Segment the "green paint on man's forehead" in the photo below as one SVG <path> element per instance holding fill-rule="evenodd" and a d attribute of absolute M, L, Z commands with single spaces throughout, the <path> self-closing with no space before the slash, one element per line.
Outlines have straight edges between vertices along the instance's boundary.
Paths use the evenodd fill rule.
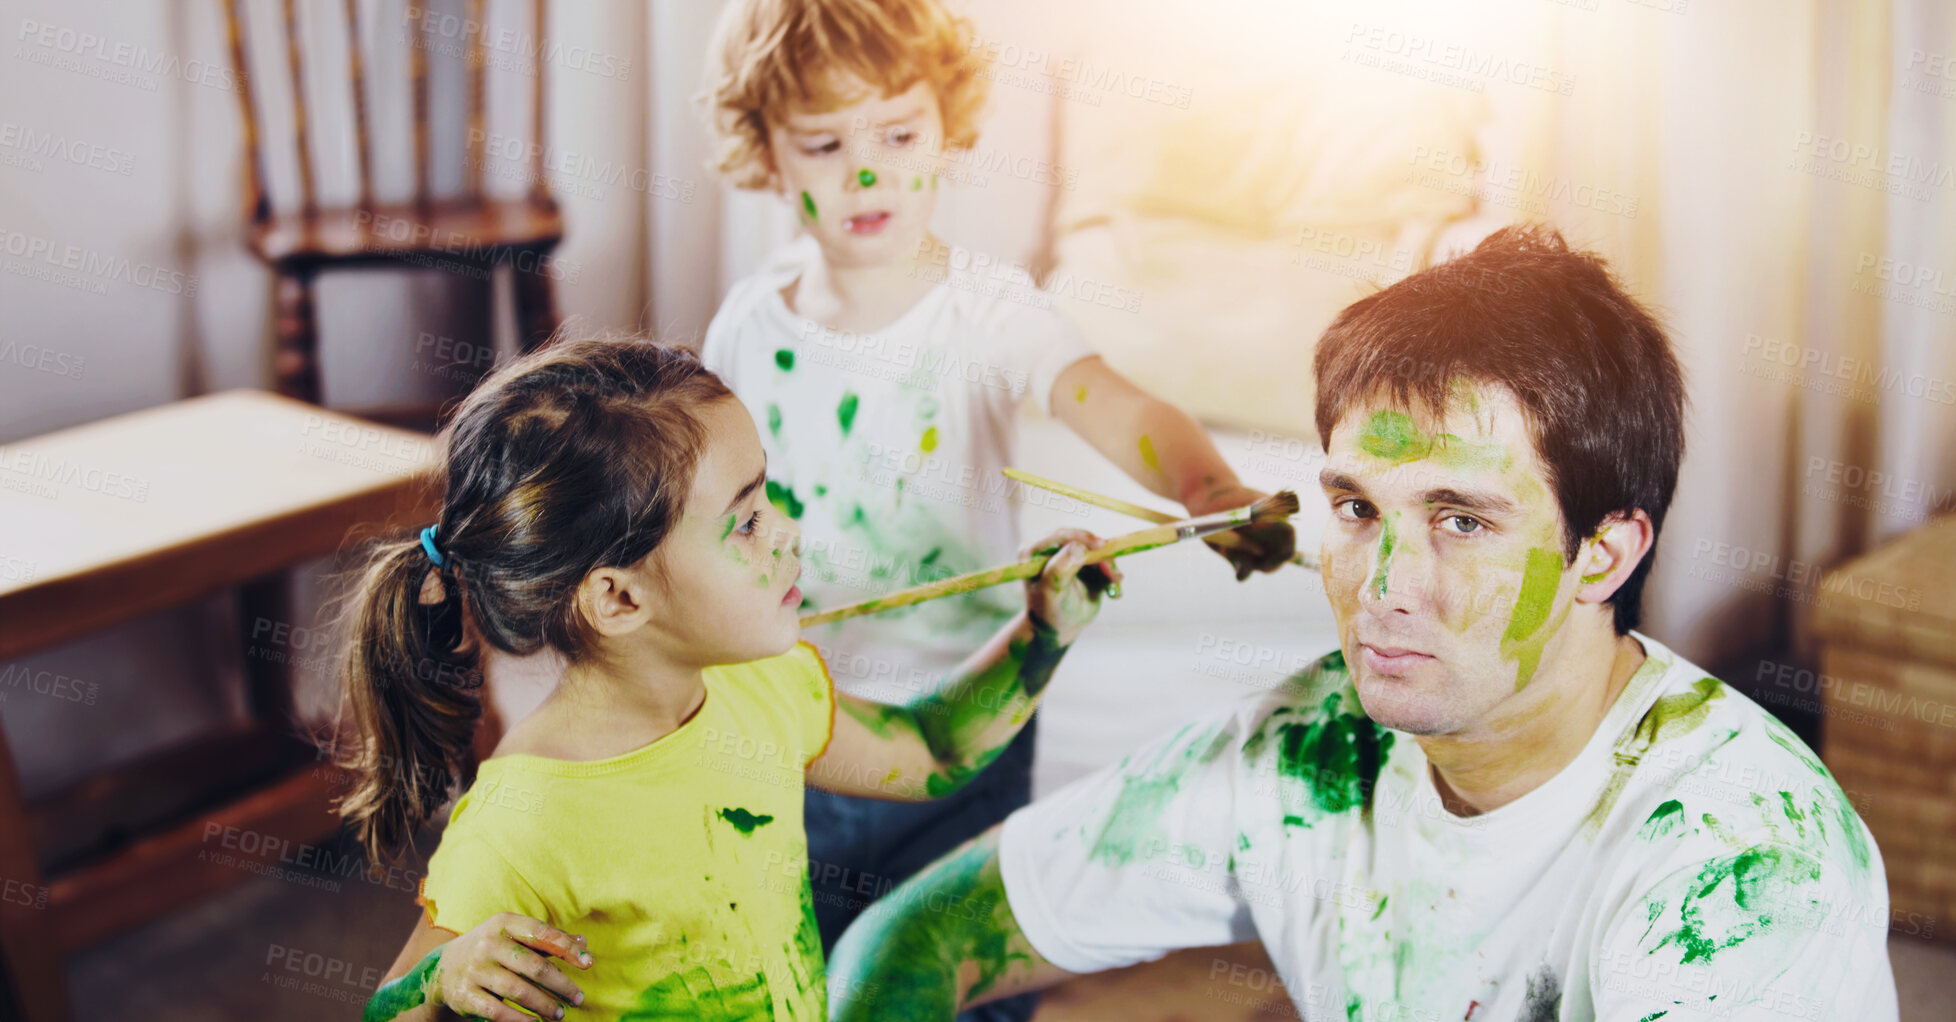
<path fill-rule="evenodd" d="M 1420 460 L 1430 460 L 1461 471 L 1502 471 L 1512 466 L 1514 459 L 1507 447 L 1498 441 L 1466 438 L 1452 433 L 1429 433 L 1421 429 L 1409 413 L 1394 409 L 1381 409 L 1373 413 L 1359 430 L 1357 442 L 1361 451 L 1397 466 Z"/>

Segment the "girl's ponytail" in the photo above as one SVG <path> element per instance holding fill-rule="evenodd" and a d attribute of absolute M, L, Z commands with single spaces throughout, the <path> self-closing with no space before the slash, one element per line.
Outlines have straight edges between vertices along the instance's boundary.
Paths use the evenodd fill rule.
<path fill-rule="evenodd" d="M 341 666 L 341 682 L 353 720 L 355 738 L 339 764 L 356 774 L 354 788 L 341 800 L 340 811 L 373 862 L 400 846 L 448 799 L 454 785 L 467 786 L 476 775 L 472 741 L 483 710 L 479 646 L 466 640 L 463 571 L 451 556 L 438 569 L 415 538 L 376 541 L 363 575 L 348 600 L 350 648 Z"/>

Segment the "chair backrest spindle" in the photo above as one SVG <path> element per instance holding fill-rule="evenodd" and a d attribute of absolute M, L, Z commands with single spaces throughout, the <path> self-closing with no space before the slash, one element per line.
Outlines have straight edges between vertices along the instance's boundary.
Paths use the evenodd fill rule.
<path fill-rule="evenodd" d="M 303 55 L 299 36 L 296 0 L 283 0 L 288 62 L 292 85 L 293 111 L 293 135 L 296 149 L 301 193 L 301 211 L 310 217 L 317 209 L 308 125 Z"/>
<path fill-rule="evenodd" d="M 244 179 L 246 216 L 251 222 L 260 223 L 269 220 L 270 208 L 263 182 L 263 171 L 256 115 L 246 62 L 240 0 L 223 0 L 230 53 L 242 115 L 242 142 L 245 159 Z"/>
<path fill-rule="evenodd" d="M 349 74 L 351 79 L 355 134 L 359 175 L 358 208 L 367 209 L 372 207 L 372 185 L 371 162 L 365 83 L 365 71 L 358 13 L 359 0 L 345 0 L 345 19 L 347 34 Z"/>

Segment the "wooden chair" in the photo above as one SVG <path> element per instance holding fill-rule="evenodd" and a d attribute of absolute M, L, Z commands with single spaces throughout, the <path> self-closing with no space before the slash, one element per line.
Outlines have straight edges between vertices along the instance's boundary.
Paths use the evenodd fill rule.
<path fill-rule="evenodd" d="M 528 193 L 520 200 L 489 199 L 485 194 L 485 58 L 481 31 L 470 33 L 466 43 L 469 95 L 466 188 L 460 199 L 435 201 L 429 191 L 428 61 L 429 19 L 419 19 L 410 48 L 415 192 L 410 203 L 379 205 L 374 203 L 359 0 L 345 0 L 343 12 L 358 161 L 358 196 L 353 207 L 325 208 L 316 203 L 302 45 L 295 0 L 282 0 L 285 55 L 292 83 L 292 133 L 299 173 L 299 206 L 295 212 L 275 213 L 264 188 L 265 140 L 260 134 L 245 54 L 247 44 L 239 0 L 223 0 L 243 120 L 250 250 L 275 271 L 276 386 L 280 393 L 313 403 L 321 402 L 313 282 L 323 270 L 354 267 L 447 268 L 484 276 L 503 264 L 512 268 L 519 343 L 525 352 L 548 342 L 559 324 L 550 276 L 550 255 L 564 234 L 562 217 L 542 175 L 542 145 L 531 146 Z M 544 139 L 543 59 L 539 56 L 530 99 L 533 138 Z M 431 426 L 427 412 L 363 409 L 364 417 Z M 546 0 L 534 0 L 533 35 L 542 54 Z M 484 26 L 484 0 L 468 0 L 468 23 Z"/>

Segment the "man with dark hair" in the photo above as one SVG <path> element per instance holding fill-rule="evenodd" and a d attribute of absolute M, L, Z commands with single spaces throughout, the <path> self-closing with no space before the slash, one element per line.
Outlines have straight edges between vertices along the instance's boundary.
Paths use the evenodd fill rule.
<path fill-rule="evenodd" d="M 947 1017 L 954 1007 L 1191 947 L 1261 939 L 1305 1019 L 1391 1020 L 1896 1019 L 1885 875 L 1871 836 L 1816 756 L 1775 718 L 1636 628 L 1642 586 L 1683 458 L 1683 375 L 1661 329 L 1593 256 L 1571 251 L 1552 230 L 1506 229 L 1462 257 L 1414 275 L 1343 310 L 1318 343 L 1316 423 L 1328 457 L 1320 481 L 1333 514 L 1320 553 L 1341 647 L 1272 691 L 1225 708 L 1024 809 L 888 895 L 843 938 L 830 964 L 831 1011 L 839 1020 Z"/>

